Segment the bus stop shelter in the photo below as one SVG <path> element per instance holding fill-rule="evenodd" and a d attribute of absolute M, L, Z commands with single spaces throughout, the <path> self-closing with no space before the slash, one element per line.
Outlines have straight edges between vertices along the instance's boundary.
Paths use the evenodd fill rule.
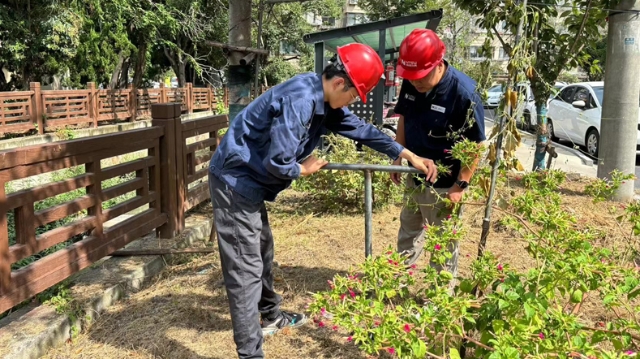
<path fill-rule="evenodd" d="M 303 39 L 305 43 L 314 44 L 315 52 L 315 72 L 321 73 L 327 63 L 326 52 L 335 53 L 337 47 L 355 42 L 369 45 L 377 52 L 385 66 L 389 63 L 395 67 L 396 54 L 403 39 L 413 30 L 419 28 L 427 28 L 435 31 L 444 12 L 440 9 L 427 12 L 351 26 L 312 33 L 305 35 Z M 367 120 L 373 117 L 373 122 L 378 125 L 382 125 L 383 121 L 382 117 L 384 101 L 385 81 L 381 80 L 372 92 L 368 94 L 367 104 L 357 102 L 349 106 L 350 110 L 359 117 Z M 389 87 L 389 93 L 395 93 L 395 87 Z"/>

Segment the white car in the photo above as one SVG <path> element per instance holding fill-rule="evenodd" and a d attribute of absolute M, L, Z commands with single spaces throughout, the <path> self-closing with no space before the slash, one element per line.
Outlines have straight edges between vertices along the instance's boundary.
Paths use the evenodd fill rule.
<path fill-rule="evenodd" d="M 593 157 L 597 156 L 600 144 L 599 139 L 601 128 L 601 120 L 604 86 L 604 82 L 584 82 L 569 85 L 563 88 L 558 95 L 550 101 L 548 112 L 548 130 L 552 140 L 562 139 L 571 141 L 577 145 L 586 147 L 587 153 Z M 640 145 L 640 131 L 638 131 L 637 144 Z"/>
<path fill-rule="evenodd" d="M 517 86 L 519 93 L 519 98 L 524 99 L 524 104 L 518 106 L 518 110 L 521 111 L 522 116 L 517 116 L 522 122 L 521 124 L 525 130 L 533 129 L 536 122 L 536 109 L 534 97 L 531 89 L 528 83 L 519 83 Z M 488 91 L 488 97 L 485 104 L 485 108 L 493 109 L 497 108 L 503 96 L 503 85 L 497 85 L 492 87 Z"/>

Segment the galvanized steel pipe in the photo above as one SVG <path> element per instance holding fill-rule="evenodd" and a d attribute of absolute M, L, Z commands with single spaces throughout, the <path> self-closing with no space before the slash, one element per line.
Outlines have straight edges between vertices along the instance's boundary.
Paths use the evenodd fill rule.
<path fill-rule="evenodd" d="M 347 164 L 331 163 L 326 165 L 321 169 L 326 170 L 336 170 L 359 171 L 363 171 L 365 180 L 364 187 L 365 185 L 365 258 L 372 255 L 372 232 L 373 215 L 372 210 L 373 202 L 372 175 L 373 171 L 386 172 L 409 173 L 420 173 L 420 171 L 412 167 L 403 166 L 387 165 L 361 164 Z"/>

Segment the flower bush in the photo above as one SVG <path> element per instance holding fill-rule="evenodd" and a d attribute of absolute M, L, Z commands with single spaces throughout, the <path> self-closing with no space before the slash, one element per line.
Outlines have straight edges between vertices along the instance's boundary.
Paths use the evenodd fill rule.
<path fill-rule="evenodd" d="M 345 339 L 371 355 L 386 353 L 398 358 L 457 358 L 466 357 L 495 359 L 520 358 L 627 358 L 635 356 L 640 344 L 640 274 L 632 259 L 638 256 L 637 237 L 640 233 L 640 204 L 636 203 L 611 209 L 621 225 L 632 227 L 627 246 L 609 246 L 600 244 L 604 234 L 588 224 L 579 224 L 577 219 L 564 205 L 558 189 L 567 178 L 561 171 L 542 171 L 525 175 L 517 179 L 525 187 L 525 191 L 515 191 L 507 185 L 508 180 L 498 181 L 499 199 L 505 203 L 499 206 L 497 201 L 491 205 L 504 213 L 502 223 L 526 243 L 524 248 L 535 264 L 526 269 L 513 269 L 488 251 L 473 260 L 468 274 L 457 278 L 445 270 L 438 272 L 430 267 L 420 269 L 403 265 L 405 259 L 391 249 L 382 255 L 369 258 L 346 276 L 335 276 L 328 291 L 316 293 L 309 308 L 316 321 L 324 326 L 350 334 Z M 465 240 L 465 233 L 460 228 L 460 219 L 454 216 L 444 220 L 441 226 L 425 226 L 424 249 L 436 263 L 444 264 L 452 255 L 445 250 L 450 242 Z M 615 172 L 608 181 L 597 180 L 584 190 L 598 201 L 603 201 L 629 177 Z M 613 320 L 593 322 L 580 311 L 587 301 L 616 314 Z M 483 178 L 473 182 L 478 187 L 482 186 Z M 476 158 L 460 152 L 470 162 Z M 500 178 L 508 178 L 504 170 Z"/>

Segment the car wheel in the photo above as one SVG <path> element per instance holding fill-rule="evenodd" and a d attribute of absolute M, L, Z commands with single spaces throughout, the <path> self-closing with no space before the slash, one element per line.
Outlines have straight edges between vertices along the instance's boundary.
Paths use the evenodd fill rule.
<path fill-rule="evenodd" d="M 587 133 L 585 142 L 587 151 L 588 154 L 593 157 L 597 157 L 599 148 L 599 136 L 598 131 L 594 129 L 590 129 Z"/>
<path fill-rule="evenodd" d="M 553 123 L 551 119 L 547 119 L 547 132 L 549 136 L 549 138 L 553 141 L 558 141 L 558 137 L 555 136 L 554 128 Z"/>

